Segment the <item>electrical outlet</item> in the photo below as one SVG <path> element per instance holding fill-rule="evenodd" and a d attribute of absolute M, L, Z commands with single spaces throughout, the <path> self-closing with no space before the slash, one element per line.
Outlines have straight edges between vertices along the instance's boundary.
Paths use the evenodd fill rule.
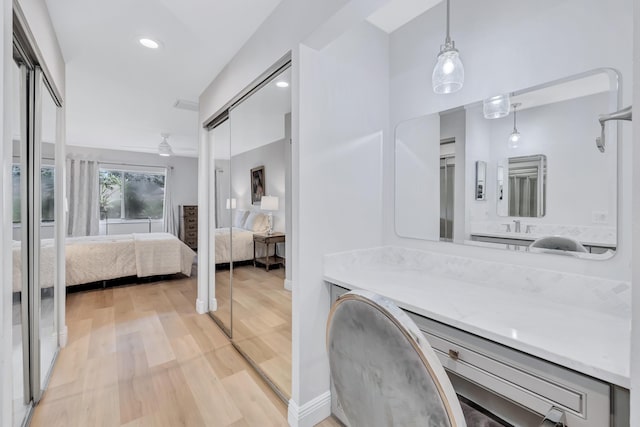
<path fill-rule="evenodd" d="M 606 224 L 608 221 L 608 212 L 600 211 L 593 211 L 592 214 L 592 223 L 597 224 Z"/>

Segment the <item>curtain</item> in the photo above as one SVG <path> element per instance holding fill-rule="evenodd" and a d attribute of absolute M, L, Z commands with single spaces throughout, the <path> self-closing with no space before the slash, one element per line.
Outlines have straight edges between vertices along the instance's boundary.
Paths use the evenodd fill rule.
<path fill-rule="evenodd" d="M 178 228 L 176 218 L 174 207 L 173 198 L 173 167 L 167 167 L 165 178 L 165 190 L 164 213 L 164 231 L 177 236 L 178 232 Z"/>
<path fill-rule="evenodd" d="M 68 218 L 68 226 L 67 235 L 73 237 L 95 235 L 99 234 L 99 186 L 98 163 L 94 161 L 74 159 L 67 159 L 67 181 L 69 213 Z"/>

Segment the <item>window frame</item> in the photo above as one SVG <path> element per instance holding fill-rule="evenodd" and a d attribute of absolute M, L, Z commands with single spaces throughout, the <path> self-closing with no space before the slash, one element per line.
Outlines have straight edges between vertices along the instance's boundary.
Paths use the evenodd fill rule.
<path fill-rule="evenodd" d="M 102 171 L 115 172 L 119 172 L 123 183 L 125 173 L 130 173 L 156 175 L 162 175 L 164 179 L 162 205 L 162 218 L 151 218 L 150 220 L 145 218 L 126 218 L 125 196 L 124 187 L 120 191 L 120 200 L 121 204 L 120 209 L 120 218 L 108 218 L 106 215 L 103 220 L 101 210 L 99 209 L 99 223 L 123 224 L 146 223 L 150 221 L 153 223 L 164 223 L 166 218 L 166 199 L 167 171 L 167 167 L 155 166 L 144 166 L 110 163 L 98 163 L 98 194 L 100 191 L 100 175 Z"/>

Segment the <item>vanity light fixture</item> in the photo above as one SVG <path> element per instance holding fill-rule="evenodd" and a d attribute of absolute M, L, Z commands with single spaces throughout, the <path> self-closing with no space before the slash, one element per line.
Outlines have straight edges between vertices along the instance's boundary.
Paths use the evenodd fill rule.
<path fill-rule="evenodd" d="M 173 153 L 172 149 L 167 140 L 170 135 L 171 134 L 165 133 L 161 133 L 162 140 L 158 147 L 158 152 L 160 156 L 165 157 L 169 157 L 173 155 Z"/>
<path fill-rule="evenodd" d="M 459 52 L 455 47 L 455 43 L 450 36 L 450 0 L 446 0 L 446 35 L 445 42 L 440 48 L 437 62 L 433 70 L 432 77 L 432 83 L 433 91 L 437 94 L 447 94 L 456 92 L 462 88 L 464 81 L 464 68 L 459 56 Z"/>
<path fill-rule="evenodd" d="M 156 41 L 152 39 L 148 38 L 139 38 L 139 43 L 143 46 L 150 49 L 158 49 L 161 45 Z"/>
<path fill-rule="evenodd" d="M 495 119 L 502 118 L 508 116 L 510 109 L 510 94 L 505 94 L 503 95 L 499 95 L 483 100 L 483 112 L 485 119 Z"/>
<path fill-rule="evenodd" d="M 276 86 L 280 88 L 285 88 L 289 87 L 289 83 L 285 81 L 278 81 L 277 83 L 276 81 Z"/>
<path fill-rule="evenodd" d="M 520 145 L 521 135 L 516 126 L 516 122 L 517 108 L 521 106 L 521 103 L 515 103 L 510 106 L 513 108 L 514 125 L 512 133 L 509 136 L 508 142 L 510 148 L 516 148 Z"/>

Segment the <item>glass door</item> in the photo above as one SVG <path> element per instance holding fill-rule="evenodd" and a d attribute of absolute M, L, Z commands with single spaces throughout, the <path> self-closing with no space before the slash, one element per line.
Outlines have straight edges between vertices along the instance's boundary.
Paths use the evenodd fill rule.
<path fill-rule="evenodd" d="M 55 184 L 55 168 L 57 120 L 58 106 L 45 81 L 39 68 L 35 70 L 35 89 L 34 158 L 33 176 L 34 194 L 33 204 L 34 228 L 37 246 L 34 256 L 37 268 L 34 275 L 34 326 L 38 332 L 37 347 L 34 347 L 34 356 L 38 355 L 38 360 L 34 360 L 34 366 L 39 366 L 38 381 L 34 383 L 34 397 L 39 400 L 41 390 L 45 389 L 58 348 L 57 319 L 56 265 L 57 257 L 56 245 Z"/>
<path fill-rule="evenodd" d="M 12 183 L 13 219 L 12 253 L 14 269 L 13 273 L 12 330 L 13 404 L 13 426 L 20 426 L 28 413 L 31 400 L 29 358 L 28 275 L 27 269 L 28 263 L 27 236 L 27 182 L 26 178 L 27 164 L 26 148 L 28 131 L 27 124 L 27 88 L 29 73 L 28 67 L 23 63 L 14 62 L 12 69 L 13 100 L 12 131 Z"/>

